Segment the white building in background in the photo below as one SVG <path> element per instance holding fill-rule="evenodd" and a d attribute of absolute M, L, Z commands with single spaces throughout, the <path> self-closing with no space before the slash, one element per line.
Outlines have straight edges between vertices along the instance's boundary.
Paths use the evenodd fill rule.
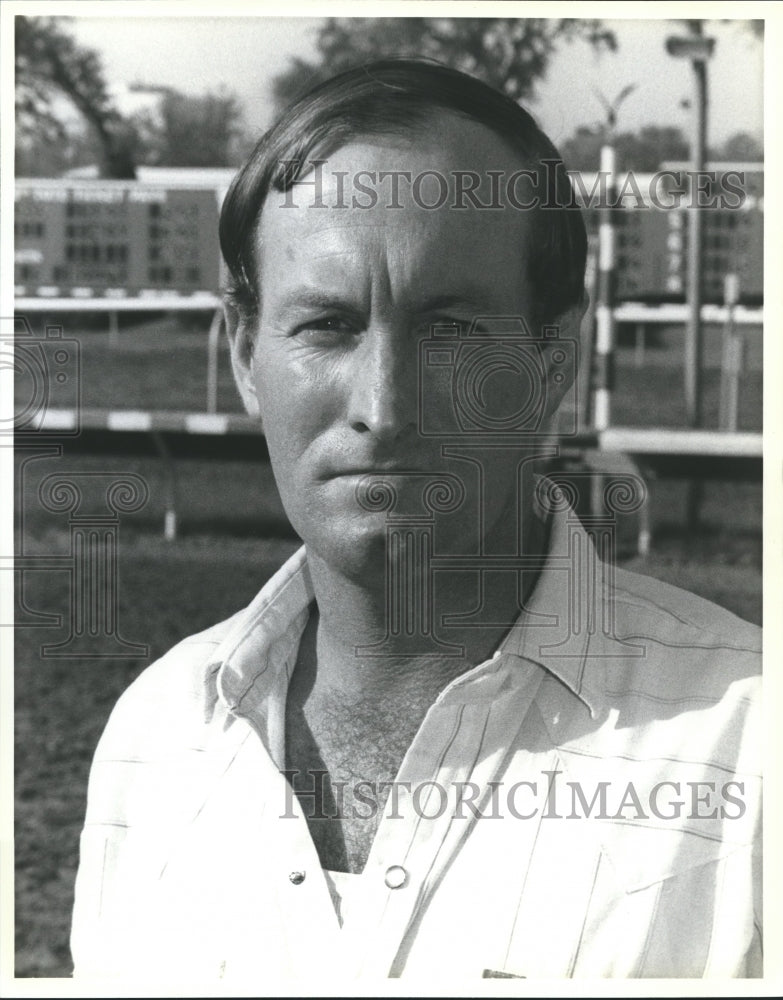
<path fill-rule="evenodd" d="M 228 187 L 236 172 L 236 168 L 169 167 L 147 166 L 141 165 L 136 168 L 136 183 L 168 188 L 209 188 L 224 192 Z M 63 179 L 72 180 L 100 180 L 98 166 L 94 164 L 69 170 L 63 175 Z M 134 183 L 132 182 L 108 182 L 112 183 Z"/>

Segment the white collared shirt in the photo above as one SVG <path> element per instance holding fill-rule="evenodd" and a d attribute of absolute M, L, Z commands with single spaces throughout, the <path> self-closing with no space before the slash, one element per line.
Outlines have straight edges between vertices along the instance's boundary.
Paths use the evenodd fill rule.
<path fill-rule="evenodd" d="M 286 692 L 313 594 L 304 549 L 291 558 L 245 610 L 219 626 L 184 641 L 144 672 L 119 700 L 97 750 L 91 774 L 71 933 L 76 975 L 244 980 L 258 984 L 305 980 L 317 984 L 394 975 L 439 983 L 486 977 L 760 976 L 760 767 L 758 703 L 759 630 L 698 597 L 645 577 L 610 569 L 592 592 L 587 579 L 595 567 L 591 542 L 576 520 L 562 512 L 554 518 L 550 554 L 527 607 L 494 655 L 450 683 L 431 707 L 401 766 L 363 874 L 351 882 L 341 921 L 298 801 L 284 777 Z M 563 554 L 577 550 L 578 579 L 564 569 Z M 587 592 L 595 594 L 591 610 L 580 603 Z"/>

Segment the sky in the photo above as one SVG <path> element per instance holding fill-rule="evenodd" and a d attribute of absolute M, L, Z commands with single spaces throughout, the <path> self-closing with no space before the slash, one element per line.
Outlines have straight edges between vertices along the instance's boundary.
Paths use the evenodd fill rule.
<path fill-rule="evenodd" d="M 100 52 L 109 84 L 120 87 L 136 82 L 152 85 L 169 85 L 192 95 L 223 86 L 239 96 L 249 129 L 260 132 L 272 122 L 271 81 L 296 56 L 311 59 L 320 18 L 269 16 L 147 16 L 77 17 L 69 25 L 79 42 Z M 585 42 L 563 44 L 552 60 L 546 77 L 537 87 L 537 98 L 528 105 L 555 143 L 568 139 L 578 126 L 595 124 L 605 117 L 599 94 L 611 102 L 627 83 L 637 87 L 619 109 L 618 130 L 631 132 L 646 124 L 677 125 L 688 133 L 690 118 L 682 103 L 693 93 L 691 63 L 668 56 L 664 46 L 667 35 L 686 33 L 681 21 L 640 19 L 605 20 L 618 36 L 618 52 L 598 54 Z M 708 141 L 717 144 L 736 132 L 746 131 L 761 139 L 763 130 L 762 45 L 740 21 L 708 21 L 707 33 L 716 39 L 715 53 L 709 65 Z M 592 12 L 599 14 L 611 9 L 595 4 Z M 123 4 L 119 11 L 133 10 L 134 4 Z M 352 8 L 367 14 L 367 4 Z M 182 14 L 196 6 L 186 4 Z M 644 5 L 646 11 L 659 5 Z"/>

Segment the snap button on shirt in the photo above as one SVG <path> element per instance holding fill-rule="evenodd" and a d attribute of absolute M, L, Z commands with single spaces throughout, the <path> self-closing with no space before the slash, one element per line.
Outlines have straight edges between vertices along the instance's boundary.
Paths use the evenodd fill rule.
<path fill-rule="evenodd" d="M 385 883 L 389 889 L 395 889 L 403 887 L 407 882 L 408 878 L 408 874 L 404 867 L 397 865 L 392 865 L 387 870 L 385 874 Z"/>
<path fill-rule="evenodd" d="M 307 874 L 303 871 L 294 871 L 289 874 L 289 879 L 293 885 L 299 885 L 303 883 Z"/>

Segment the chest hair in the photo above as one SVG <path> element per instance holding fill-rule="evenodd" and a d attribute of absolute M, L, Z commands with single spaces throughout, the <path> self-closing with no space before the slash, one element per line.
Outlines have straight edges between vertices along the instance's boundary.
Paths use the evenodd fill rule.
<path fill-rule="evenodd" d="M 340 871 L 363 871 L 389 794 L 389 786 L 395 779 L 429 705 L 412 693 L 403 703 L 368 698 L 347 700 L 333 695 L 311 698 L 305 708 L 289 698 L 286 715 L 286 768 L 305 815 L 323 867 Z"/>

